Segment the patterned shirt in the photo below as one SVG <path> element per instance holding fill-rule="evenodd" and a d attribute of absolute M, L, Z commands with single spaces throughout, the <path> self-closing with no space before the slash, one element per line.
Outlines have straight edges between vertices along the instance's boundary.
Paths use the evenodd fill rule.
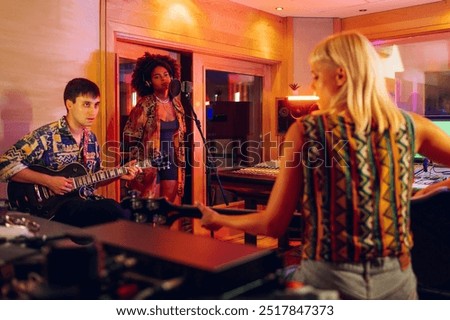
<path fill-rule="evenodd" d="M 82 163 L 90 174 L 100 169 L 100 157 L 99 146 L 95 134 L 86 129 L 83 133 L 81 145 L 78 145 L 71 133 L 65 116 L 59 120 L 43 126 L 26 135 L 17 142 L 0 157 L 0 181 L 6 182 L 15 174 L 31 165 L 40 165 L 53 170 L 59 170 L 71 163 L 76 162 Z"/>
<path fill-rule="evenodd" d="M 405 120 L 396 135 L 388 130 L 380 134 L 374 127 L 369 134 L 357 134 L 351 119 L 335 115 L 309 115 L 304 117 L 300 123 L 304 130 L 303 138 L 304 184 L 303 208 L 304 222 L 304 243 L 303 258 L 333 262 L 364 262 L 378 257 L 395 256 L 399 257 L 403 267 L 410 263 L 409 252 L 412 246 L 409 217 L 409 201 L 412 193 L 414 142 L 414 129 L 410 117 L 404 113 Z"/>
<path fill-rule="evenodd" d="M 139 147 L 130 149 L 131 159 L 147 160 L 154 156 L 154 151 L 161 152 L 161 146 L 160 135 L 161 123 L 158 114 L 158 105 L 153 95 L 149 95 L 141 98 L 136 105 L 131 111 L 123 132 L 124 136 L 128 136 L 129 140 L 134 140 L 139 142 Z M 178 128 L 173 137 L 173 142 L 175 157 L 174 161 L 178 171 L 177 188 L 177 194 L 181 197 L 184 193 L 185 169 L 186 168 L 184 143 L 186 128 L 184 117 L 183 107 L 179 98 L 174 98 L 172 102 L 176 112 L 176 118 L 178 122 Z M 133 180 L 127 183 L 127 188 L 140 191 L 140 197 L 151 198 L 158 196 L 157 187 L 158 181 L 156 168 L 147 168 Z"/>

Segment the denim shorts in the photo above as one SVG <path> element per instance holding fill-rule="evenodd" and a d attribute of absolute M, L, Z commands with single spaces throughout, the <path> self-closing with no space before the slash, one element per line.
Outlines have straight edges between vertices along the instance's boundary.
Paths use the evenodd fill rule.
<path fill-rule="evenodd" d="M 398 258 L 392 257 L 386 257 L 382 258 L 378 258 L 369 262 L 359 263 L 332 263 L 320 261 L 303 260 L 300 266 L 292 276 L 292 280 L 300 281 L 306 285 L 310 285 L 318 289 L 331 290 L 338 290 L 341 299 L 398 299 L 396 300 L 418 299 L 417 288 L 417 281 L 412 269 L 411 263 L 405 270 L 401 269 Z"/>

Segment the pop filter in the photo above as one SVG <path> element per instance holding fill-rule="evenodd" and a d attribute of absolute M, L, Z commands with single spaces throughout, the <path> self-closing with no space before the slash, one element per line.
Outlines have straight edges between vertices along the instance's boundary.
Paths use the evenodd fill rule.
<path fill-rule="evenodd" d="M 170 94 L 172 98 L 178 96 L 181 92 L 181 81 L 177 79 L 172 79 L 172 80 L 169 85 L 169 94 Z"/>

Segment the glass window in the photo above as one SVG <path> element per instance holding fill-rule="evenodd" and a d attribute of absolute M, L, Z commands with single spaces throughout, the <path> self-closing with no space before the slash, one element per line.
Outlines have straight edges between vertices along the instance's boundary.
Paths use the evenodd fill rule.
<path fill-rule="evenodd" d="M 206 135 L 210 149 L 216 159 L 216 166 L 221 167 L 251 166 L 261 162 L 261 146 L 260 142 L 261 130 L 262 77 L 214 70 L 206 70 L 206 114 L 207 118 Z"/>
<path fill-rule="evenodd" d="M 389 89 L 398 106 L 405 110 L 415 112 L 429 118 L 450 136 L 450 32 L 441 33 L 397 39 L 373 41 L 380 54 L 384 65 L 386 81 Z M 415 160 L 421 163 L 424 158 L 419 154 L 415 154 Z"/>
<path fill-rule="evenodd" d="M 443 120 L 450 119 L 450 72 L 449 68 L 450 64 L 450 32 L 434 34 L 397 39 L 373 41 L 383 58 L 386 70 L 386 75 L 388 86 L 398 106 L 403 109 L 421 114 L 433 119 L 438 119 Z"/>

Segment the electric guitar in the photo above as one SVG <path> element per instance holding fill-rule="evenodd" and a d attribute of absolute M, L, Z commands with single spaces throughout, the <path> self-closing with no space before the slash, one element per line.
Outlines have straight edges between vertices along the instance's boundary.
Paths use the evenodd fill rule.
<path fill-rule="evenodd" d="M 37 165 L 30 166 L 29 169 L 53 176 L 62 176 L 73 179 L 74 189 L 69 193 L 62 195 L 57 195 L 48 188 L 43 185 L 10 181 L 7 187 L 8 198 L 11 208 L 22 212 L 26 212 L 49 219 L 54 215 L 54 210 L 63 198 L 76 197 L 86 198 L 94 195 L 95 184 L 116 178 L 121 176 L 127 174 L 128 170 L 125 166 L 97 171 L 90 174 L 82 164 L 75 162 L 66 166 L 59 170 L 53 170 L 43 166 Z M 162 170 L 168 169 L 170 165 L 166 155 L 159 154 L 151 159 L 137 162 L 136 166 L 143 168 L 153 167 Z"/>
<path fill-rule="evenodd" d="M 151 199 L 152 198 L 138 198 L 135 193 L 130 196 L 122 200 L 121 205 L 123 208 L 128 209 L 132 212 L 135 221 L 141 223 L 152 223 L 155 225 L 171 226 L 178 218 L 201 218 L 202 214 L 196 206 L 192 205 L 176 205 L 168 201 L 167 198 L 163 197 Z M 243 215 L 256 212 L 256 210 L 248 209 L 226 208 L 211 208 L 213 209 L 221 214 L 228 215 Z"/>

